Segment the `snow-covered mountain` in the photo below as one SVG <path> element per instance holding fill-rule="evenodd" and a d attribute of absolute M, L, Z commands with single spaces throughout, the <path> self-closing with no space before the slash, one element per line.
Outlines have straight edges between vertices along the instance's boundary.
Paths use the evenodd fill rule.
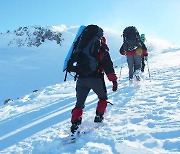
<path fill-rule="evenodd" d="M 24 46 L 31 47 L 35 46 L 38 47 L 43 44 L 46 40 L 54 41 L 58 44 L 61 45 L 62 39 L 63 41 L 61 32 L 57 31 L 51 27 L 32 26 L 31 26 L 26 26 L 24 27 L 20 27 L 12 32 L 8 30 L 7 33 L 1 33 L 0 35 L 2 35 L 11 38 L 7 45 L 10 46 L 17 46 L 19 47 Z"/>
<path fill-rule="evenodd" d="M 114 153 L 130 154 L 133 153 L 141 154 L 168 153 L 180 153 L 180 122 L 179 118 L 180 112 L 180 63 L 179 58 L 180 52 L 179 48 L 173 46 L 165 41 L 154 39 L 147 39 L 146 43 L 149 49 L 149 57 L 144 74 L 142 74 L 144 80 L 139 84 L 129 85 L 128 78 L 128 70 L 125 57 L 120 56 L 118 51 L 122 41 L 120 34 L 104 29 L 110 49 L 110 53 L 114 63 L 116 73 L 119 78 L 118 82 L 119 88 L 117 92 L 112 92 L 112 83 L 105 78 L 108 92 L 109 101 L 115 105 L 108 105 L 104 121 L 104 126 L 80 137 L 75 144 L 67 145 L 62 145 L 62 140 L 70 133 L 70 123 L 71 111 L 75 104 L 75 83 L 69 75 L 67 82 L 63 82 L 64 76 L 62 70 L 64 58 L 72 42 L 77 31 L 78 27 L 68 27 L 64 25 L 53 27 L 62 34 L 61 38 L 63 39 L 61 46 L 54 41 L 48 40 L 38 47 L 30 47 L 24 46 L 20 47 L 12 46 L 8 47 L 4 44 L 13 38 L 10 36 L 0 35 L 0 70 L 1 74 L 0 81 L 0 99 L 1 103 L 0 110 L 0 153 L 32 153 L 36 154 L 53 153 Z M 83 116 L 82 129 L 92 129 L 94 125 L 93 121 L 95 114 L 96 105 L 98 100 L 95 94 L 92 91 L 87 98 Z M 14 100 L 3 105 L 4 100 L 8 98 Z"/>

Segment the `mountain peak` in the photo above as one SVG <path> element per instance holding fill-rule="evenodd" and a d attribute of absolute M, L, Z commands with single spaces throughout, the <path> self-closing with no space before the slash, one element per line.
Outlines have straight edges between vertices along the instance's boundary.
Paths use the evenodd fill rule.
<path fill-rule="evenodd" d="M 48 40 L 49 41 L 54 41 L 57 43 L 55 44 L 61 45 L 62 40 L 62 33 L 60 32 L 66 27 L 62 26 L 53 26 L 51 27 L 33 26 L 23 26 L 25 27 L 20 27 L 13 31 L 12 32 L 8 30 L 7 33 L 0 35 L 7 35 L 5 36 L 9 38 L 5 40 L 9 40 L 7 43 L 8 46 L 10 46 L 14 45 L 19 47 L 24 46 L 31 47 L 35 46 L 38 47 L 44 43 L 44 42 Z M 61 27 L 61 29 L 60 31 L 60 27 Z"/>

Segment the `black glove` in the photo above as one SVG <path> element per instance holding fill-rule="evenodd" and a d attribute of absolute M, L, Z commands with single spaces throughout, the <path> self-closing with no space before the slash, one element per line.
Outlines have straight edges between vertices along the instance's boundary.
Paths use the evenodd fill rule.
<path fill-rule="evenodd" d="M 117 91 L 118 86 L 117 81 L 114 81 L 113 84 L 112 91 Z"/>

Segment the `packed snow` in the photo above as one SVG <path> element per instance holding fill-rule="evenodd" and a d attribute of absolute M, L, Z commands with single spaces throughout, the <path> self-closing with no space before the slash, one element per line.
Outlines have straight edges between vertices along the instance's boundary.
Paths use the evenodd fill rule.
<path fill-rule="evenodd" d="M 89 133 L 81 135 L 74 144 L 63 144 L 65 139 L 70 133 L 70 124 L 71 112 L 76 102 L 75 83 L 69 75 L 68 81 L 64 82 L 64 74 L 62 70 L 64 58 L 77 31 L 77 27 L 70 28 L 64 27 L 60 28 L 63 32 L 64 41 L 61 46 L 56 46 L 52 42 L 48 42 L 43 46 L 39 48 L 28 48 L 6 47 L 4 44 L 0 46 L 0 70 L 1 74 L 0 81 L 0 102 L 0 153 L 21 153 L 25 154 L 29 153 L 38 154 L 51 153 L 55 154 L 66 153 L 75 153 L 80 154 L 84 153 L 131 154 L 150 154 L 161 153 L 165 154 L 176 153 L 180 153 L 180 59 L 180 49 L 170 45 L 161 41 L 155 43 L 147 37 L 146 45 L 151 49 L 146 66 L 145 71 L 142 75 L 143 80 L 139 83 L 129 84 L 128 77 L 128 70 L 125 57 L 123 57 L 118 53 L 122 40 L 120 34 L 114 34 L 109 31 L 105 31 L 110 49 L 110 53 L 114 63 L 116 73 L 118 77 L 118 90 L 112 93 L 112 83 L 105 78 L 107 87 L 109 100 L 113 105 L 108 104 L 103 124 L 103 126 L 93 130 L 95 124 L 93 122 L 95 114 L 96 105 L 98 100 L 96 95 L 91 91 L 86 101 L 81 128 L 83 130 L 89 130 Z M 4 99 L 13 99 L 4 105 Z"/>

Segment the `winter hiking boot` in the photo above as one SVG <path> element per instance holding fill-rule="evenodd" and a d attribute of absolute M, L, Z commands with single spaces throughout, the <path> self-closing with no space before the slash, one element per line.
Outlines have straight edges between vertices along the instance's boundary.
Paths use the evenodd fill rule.
<path fill-rule="evenodd" d="M 78 129 L 80 124 L 81 124 L 82 118 L 80 118 L 76 119 L 76 120 L 72 122 L 71 131 L 72 135 L 73 134 L 76 132 L 77 132 Z"/>
<path fill-rule="evenodd" d="M 78 130 L 79 126 L 78 124 L 72 124 L 71 129 L 71 133 L 73 134 Z"/>
<path fill-rule="evenodd" d="M 101 121 L 104 119 L 103 114 L 102 114 L 97 111 L 96 114 L 95 119 L 94 117 L 94 122 L 97 123 L 103 122 Z"/>
<path fill-rule="evenodd" d="M 79 129 L 79 125 L 77 124 L 72 124 L 71 129 L 71 137 L 70 135 L 71 142 L 69 143 L 75 143 L 76 141 L 77 136 L 78 137 L 80 133 Z"/>
<path fill-rule="evenodd" d="M 136 80 L 139 81 L 141 80 L 140 73 L 141 71 L 140 70 L 136 70 L 135 73 Z"/>
<path fill-rule="evenodd" d="M 139 81 L 141 80 L 140 76 L 136 76 L 136 80 Z"/>
<path fill-rule="evenodd" d="M 133 78 L 129 78 L 129 86 L 132 86 L 133 84 Z"/>
<path fill-rule="evenodd" d="M 76 141 L 77 136 L 80 134 L 79 125 L 81 124 L 82 118 L 80 118 L 76 119 L 76 120 L 72 122 L 71 131 L 71 143 L 75 143 Z"/>

